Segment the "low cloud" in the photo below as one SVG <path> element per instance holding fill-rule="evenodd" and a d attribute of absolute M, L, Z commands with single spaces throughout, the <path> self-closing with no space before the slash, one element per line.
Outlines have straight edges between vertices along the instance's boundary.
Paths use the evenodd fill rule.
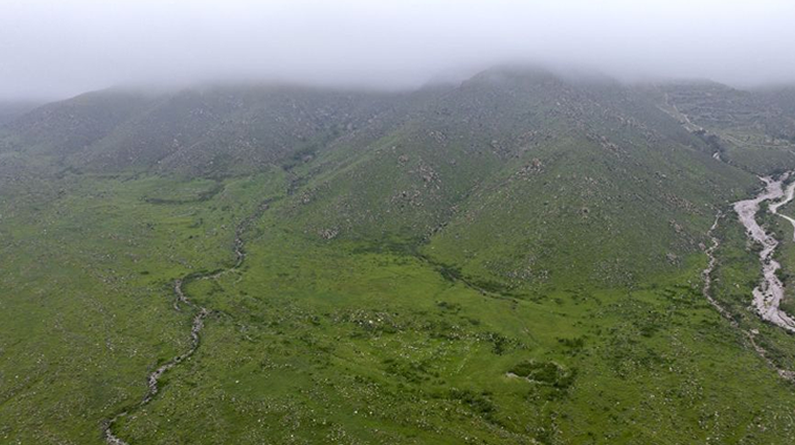
<path fill-rule="evenodd" d="M 795 82 L 795 60 L 791 56 L 795 33 L 795 2 L 770 0 L 740 1 L 579 1 L 455 1 L 451 0 L 395 1 L 344 0 L 340 1 L 156 1 L 64 0 L 56 3 L 33 0 L 5 3 L 0 2 L 0 98 L 63 97 L 118 84 L 147 83 L 174 85 L 213 80 L 254 80 L 387 88 L 414 88 L 438 76 L 461 76 L 495 64 L 519 62 L 569 66 L 596 70 L 622 79 L 707 78 L 740 86 Z"/>

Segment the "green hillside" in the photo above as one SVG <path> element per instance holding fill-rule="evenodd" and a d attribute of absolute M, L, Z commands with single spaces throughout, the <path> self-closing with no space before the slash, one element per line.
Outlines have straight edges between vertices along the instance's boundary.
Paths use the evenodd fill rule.
<path fill-rule="evenodd" d="M 107 420 L 114 435 L 129 444 L 367 444 L 574 444 L 793 443 L 795 390 L 774 368 L 795 369 L 795 345 L 784 331 L 762 322 L 748 308 L 759 265 L 728 205 L 760 187 L 754 175 L 788 168 L 788 142 L 747 111 L 768 98 L 719 86 L 628 86 L 603 78 L 571 78 L 539 70 L 507 68 L 488 70 L 459 85 L 399 93 L 324 90 L 282 86 L 220 86 L 158 94 L 108 90 L 41 107 L 0 128 L 0 444 L 103 444 Z M 708 229 L 722 210 L 714 298 L 731 311 L 728 319 L 717 312 L 701 292 Z M 150 373 L 190 348 L 198 308 L 207 308 L 196 351 L 162 375 L 154 398 L 144 404 Z M 744 334 L 752 329 L 769 355 L 762 358 Z M 724 147 L 724 160 L 713 158 L 717 143 Z M 755 141 L 766 136 L 777 142 L 760 147 Z M 691 132 L 682 115 L 703 129 Z M 777 117 L 792 115 L 781 105 Z"/>
<path fill-rule="evenodd" d="M 708 82 L 683 82 L 665 85 L 660 88 L 661 98 L 669 109 L 673 108 L 681 119 L 689 119 L 691 123 L 703 129 L 702 137 L 722 153 L 724 160 L 741 168 L 762 174 L 772 171 L 781 172 L 795 168 L 795 154 L 791 151 L 795 141 L 795 113 L 788 99 L 792 93 L 786 88 L 757 92 L 737 90 L 724 85 Z"/>

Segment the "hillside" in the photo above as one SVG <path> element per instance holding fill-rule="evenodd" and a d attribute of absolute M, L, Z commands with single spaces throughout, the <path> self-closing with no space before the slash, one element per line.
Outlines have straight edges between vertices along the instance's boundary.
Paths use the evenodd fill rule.
<path fill-rule="evenodd" d="M 751 178 L 710 157 L 709 147 L 677 124 L 644 97 L 614 83 L 567 82 L 547 74 L 506 72 L 487 72 L 442 96 L 438 103 L 372 145 L 364 156 L 357 150 L 352 158 L 337 150 L 320 155 L 316 174 L 309 166 L 303 169 L 313 176 L 304 192 L 294 198 L 296 209 L 288 218 L 306 225 L 305 232 L 312 234 L 330 230 L 338 237 L 370 242 L 381 239 L 408 244 L 408 249 L 423 245 L 423 253 L 487 281 L 512 282 L 518 286 L 554 283 L 557 274 L 568 284 L 599 281 L 604 286 L 633 284 L 643 274 L 677 271 L 681 259 L 698 252 L 698 245 L 719 204 L 744 193 Z M 635 246 L 649 243 L 655 247 L 640 251 Z"/>
<path fill-rule="evenodd" d="M 41 103 L 36 101 L 0 101 L 0 126 L 12 121 L 17 118 L 25 114 L 41 105 Z"/>
<path fill-rule="evenodd" d="M 768 98 L 714 84 L 629 86 L 605 78 L 573 78 L 541 70 L 498 68 L 481 73 L 458 85 L 398 93 L 324 90 L 291 86 L 213 86 L 159 94 L 117 90 L 96 92 L 38 108 L 6 124 L 0 132 L 0 283 L 6 291 L 0 302 L 0 438 L 8 443 L 155 444 L 184 443 L 486 443 L 490 444 L 647 443 L 791 443 L 795 424 L 785 413 L 795 408 L 795 391 L 775 370 L 795 368 L 795 348 L 786 334 L 761 321 L 743 304 L 758 276 L 740 224 L 728 216 L 721 220 L 714 298 L 732 311 L 727 319 L 701 293 L 709 231 L 718 212 L 759 189 L 755 174 L 783 169 L 789 146 L 778 131 L 789 112 L 785 105 L 765 112 Z M 762 357 L 744 334 L 754 330 L 769 355 Z M 758 148 L 755 137 L 775 141 Z"/>
<path fill-rule="evenodd" d="M 356 130 L 365 124 L 376 126 L 400 103 L 400 98 L 384 94 L 318 90 L 294 87 L 226 87 L 218 86 L 157 95 L 133 90 L 113 90 L 88 94 L 40 108 L 6 125 L 14 148 L 56 156 L 63 165 L 94 171 L 134 170 L 209 176 L 249 173 L 299 152 L 309 154 L 318 146 Z"/>
<path fill-rule="evenodd" d="M 787 98 L 792 96 L 786 88 L 763 91 L 743 91 L 719 84 L 701 81 L 665 84 L 660 87 L 660 101 L 682 121 L 689 121 L 691 126 L 701 127 L 704 131 L 703 136 L 715 149 L 721 151 L 724 159 L 742 168 L 761 174 L 772 171 L 781 172 L 795 168 L 795 156 L 791 151 L 795 143 L 795 111 Z"/>

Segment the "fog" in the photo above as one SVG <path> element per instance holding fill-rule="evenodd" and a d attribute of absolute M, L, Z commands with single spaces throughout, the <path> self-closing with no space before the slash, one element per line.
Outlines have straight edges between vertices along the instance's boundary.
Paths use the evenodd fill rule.
<path fill-rule="evenodd" d="M 323 85 L 394 89 L 414 88 L 434 79 L 457 79 L 497 63 L 528 63 L 593 70 L 628 81 L 680 78 L 706 78 L 743 87 L 795 81 L 795 2 L 783 0 L 732 1 L 693 0 L 639 1 L 622 0 L 588 1 L 347 0 L 334 1 L 280 0 L 260 2 L 236 0 L 140 0 L 136 1 L 104 0 L 0 0 L 0 99 L 56 98 L 121 84 L 150 84 L 170 86 L 217 80 L 277 81 Z"/>

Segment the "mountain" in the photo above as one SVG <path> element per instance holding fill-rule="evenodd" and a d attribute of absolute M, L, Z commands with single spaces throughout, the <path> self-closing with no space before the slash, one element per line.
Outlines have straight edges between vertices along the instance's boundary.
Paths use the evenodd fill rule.
<path fill-rule="evenodd" d="M 9 101 L 0 101 L 0 126 L 9 122 L 41 105 L 41 103 L 34 101 Z"/>
<path fill-rule="evenodd" d="M 330 226 L 339 236 L 357 239 L 404 238 L 409 243 L 431 242 L 424 250 L 487 281 L 515 281 L 517 285 L 562 281 L 571 284 L 597 280 L 608 286 L 663 268 L 670 253 L 680 258 L 697 252 L 706 224 L 714 217 L 713 204 L 742 193 L 748 178 L 711 158 L 708 146 L 676 124 L 650 101 L 617 84 L 567 82 L 552 76 L 509 72 L 486 72 L 442 96 L 439 101 L 379 141 L 372 143 L 365 157 L 357 150 L 352 160 L 335 154 L 335 164 L 323 165 L 324 156 L 319 157 L 321 181 L 311 181 L 306 193 L 293 199 L 307 201 L 289 218 L 307 225 L 306 232 L 316 232 Z M 632 246 L 655 241 L 655 247 L 642 252 Z M 480 258 L 471 258 L 471 252 L 480 252 Z"/>
<path fill-rule="evenodd" d="M 747 310 L 759 264 L 728 204 L 750 196 L 760 187 L 755 176 L 790 168 L 787 126 L 792 114 L 785 101 L 771 109 L 772 96 L 704 82 L 630 86 L 606 78 L 566 76 L 544 70 L 504 67 L 485 71 L 461 83 L 395 93 L 268 85 L 220 85 L 163 93 L 111 89 L 36 108 L 0 129 L 0 279 L 8 295 L 0 299 L 0 431 L 3 440 L 42 443 L 303 443 L 790 443 L 794 422 L 779 414 L 795 407 L 795 393 L 775 369 L 793 369 L 795 349 L 787 335 Z M 712 236 L 719 237 L 714 292 L 704 296 L 702 277 Z M 708 296 L 727 309 L 728 317 L 714 308 Z"/>
<path fill-rule="evenodd" d="M 8 125 L 7 131 L 16 138 L 16 147 L 35 147 L 45 154 L 57 156 L 66 165 L 77 166 L 95 171 L 113 171 L 132 169 L 207 175 L 232 173 L 226 170 L 248 166 L 248 172 L 301 150 L 311 151 L 313 147 L 379 118 L 379 113 L 386 112 L 395 105 L 384 103 L 390 95 L 337 91 L 324 91 L 294 87 L 216 87 L 204 89 L 188 90 L 166 95 L 154 95 L 133 91 L 115 90 L 86 94 L 64 102 L 52 104 L 34 111 Z"/>
<path fill-rule="evenodd" d="M 706 139 L 723 153 L 725 159 L 744 169 L 761 174 L 774 170 L 781 171 L 793 169 L 795 159 L 789 149 L 795 139 L 795 112 L 787 100 L 787 88 L 781 88 L 763 91 L 743 91 L 719 84 L 701 81 L 672 83 L 660 87 L 666 105 L 673 108 L 680 117 L 687 116 L 691 124 L 704 128 Z"/>

